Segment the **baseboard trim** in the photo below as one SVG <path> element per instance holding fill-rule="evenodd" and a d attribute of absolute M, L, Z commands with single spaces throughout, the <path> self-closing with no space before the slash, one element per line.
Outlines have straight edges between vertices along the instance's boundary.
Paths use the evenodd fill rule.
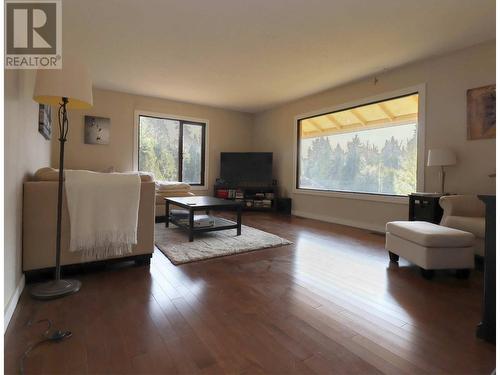
<path fill-rule="evenodd" d="M 385 226 L 381 226 L 369 223 L 358 221 L 341 218 L 326 215 L 322 215 L 306 212 L 304 211 L 292 210 L 292 215 L 331 223 L 354 227 L 371 231 L 381 233 L 385 233 Z"/>
<path fill-rule="evenodd" d="M 25 278 L 24 274 L 23 274 L 10 300 L 4 312 L 4 333 L 5 333 L 7 329 L 16 307 L 22 292 L 25 286 Z"/>

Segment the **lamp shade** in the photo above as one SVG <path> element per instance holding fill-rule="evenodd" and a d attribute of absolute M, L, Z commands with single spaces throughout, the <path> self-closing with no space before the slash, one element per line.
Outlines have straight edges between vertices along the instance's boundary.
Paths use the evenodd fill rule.
<path fill-rule="evenodd" d="M 92 82 L 88 71 L 83 64 L 73 58 L 65 56 L 63 62 L 62 69 L 43 69 L 37 71 L 34 93 L 33 99 L 40 104 L 59 105 L 63 97 L 68 98 L 67 109 L 84 109 L 92 107 L 93 102 L 92 89 Z"/>
<path fill-rule="evenodd" d="M 451 150 L 447 149 L 429 149 L 428 154 L 427 166 L 446 166 L 455 165 L 457 161 L 455 153 Z"/>

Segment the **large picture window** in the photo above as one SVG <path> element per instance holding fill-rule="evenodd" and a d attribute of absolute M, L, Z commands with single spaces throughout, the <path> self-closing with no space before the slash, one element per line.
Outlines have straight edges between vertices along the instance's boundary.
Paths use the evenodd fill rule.
<path fill-rule="evenodd" d="M 186 182 L 192 185 L 204 185 L 205 167 L 205 138 L 206 124 L 204 123 L 157 117 L 143 115 L 139 115 L 138 130 L 138 170 L 152 172 L 157 180 L 178 181 Z"/>
<path fill-rule="evenodd" d="M 389 195 L 405 195 L 416 190 L 417 182 L 418 93 L 404 96 L 305 118 L 298 120 L 297 178 L 296 185 L 297 189 L 365 193 Z"/>

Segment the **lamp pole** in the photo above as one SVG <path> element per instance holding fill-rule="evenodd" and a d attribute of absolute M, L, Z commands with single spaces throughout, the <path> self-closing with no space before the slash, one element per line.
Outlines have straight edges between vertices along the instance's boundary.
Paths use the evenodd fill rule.
<path fill-rule="evenodd" d="M 58 195 L 57 218 L 56 247 L 56 257 L 55 280 L 60 280 L 61 278 L 60 264 L 61 252 L 62 222 L 62 211 L 64 171 L 64 149 L 68 131 L 69 130 L 67 114 L 67 107 L 68 99 L 64 96 L 58 112 L 59 130 L 59 141 L 60 145 L 59 166 Z"/>
<path fill-rule="evenodd" d="M 55 275 L 54 280 L 36 285 L 30 290 L 30 294 L 35 298 L 40 299 L 49 299 L 61 297 L 79 291 L 81 284 L 80 280 L 61 279 L 61 248 L 62 226 L 63 187 L 64 181 L 64 149 L 69 128 L 69 124 L 67 114 L 68 97 L 62 97 L 58 112 L 59 136 L 60 149 L 59 162 L 58 196 L 57 209 L 56 249 Z"/>

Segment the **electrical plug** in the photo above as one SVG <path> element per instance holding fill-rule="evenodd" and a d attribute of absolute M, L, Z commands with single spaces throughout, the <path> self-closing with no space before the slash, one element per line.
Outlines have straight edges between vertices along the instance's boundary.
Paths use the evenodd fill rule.
<path fill-rule="evenodd" d="M 63 331 L 57 330 L 48 336 L 48 338 L 49 340 L 58 342 L 63 340 L 72 336 L 72 332 L 68 331 Z"/>

